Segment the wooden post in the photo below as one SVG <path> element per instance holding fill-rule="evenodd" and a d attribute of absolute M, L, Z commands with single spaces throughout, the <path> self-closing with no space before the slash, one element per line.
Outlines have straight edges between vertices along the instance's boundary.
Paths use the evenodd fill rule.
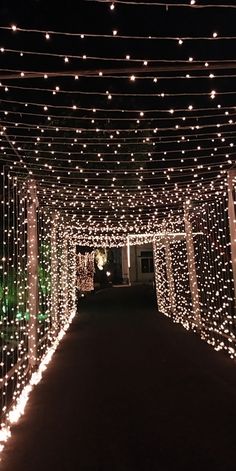
<path fill-rule="evenodd" d="M 197 330 L 201 331 L 201 316 L 200 301 L 199 297 L 197 276 L 196 269 L 195 260 L 194 243 L 193 238 L 192 225 L 189 216 L 189 211 L 190 205 L 188 201 L 184 205 L 184 222 L 185 226 L 186 238 L 187 257 L 189 277 L 191 297 L 192 298 L 193 316 L 195 325 Z"/>
<path fill-rule="evenodd" d="M 166 269 L 167 279 L 169 290 L 169 297 L 171 314 L 175 317 L 177 313 L 176 308 L 176 300 L 175 287 L 173 271 L 172 263 L 172 259 L 170 245 L 170 240 L 166 238 L 165 243 L 165 247 L 166 265 Z"/>
<path fill-rule="evenodd" d="M 235 199 L 236 179 L 236 169 L 228 170 L 228 213 L 230 232 L 231 253 L 232 261 L 232 265 L 234 284 L 234 298 L 236 304 L 236 203 Z"/>
<path fill-rule="evenodd" d="M 51 309 L 52 331 L 55 336 L 59 328 L 58 315 L 59 304 L 58 295 L 58 252 L 57 248 L 58 218 L 58 214 L 55 212 L 52 217 L 51 226 Z"/>
<path fill-rule="evenodd" d="M 30 178 L 28 181 L 27 210 L 27 258 L 28 292 L 29 327 L 28 338 L 29 364 L 30 369 L 34 369 L 37 363 L 37 319 L 39 308 L 38 276 L 38 238 L 37 215 L 37 207 L 38 203 L 37 198 L 37 191 L 36 182 Z"/>

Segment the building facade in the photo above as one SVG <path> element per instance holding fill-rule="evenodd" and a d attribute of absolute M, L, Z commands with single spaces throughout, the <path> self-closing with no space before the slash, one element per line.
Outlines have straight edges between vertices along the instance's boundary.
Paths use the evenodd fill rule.
<path fill-rule="evenodd" d="M 153 248 L 152 244 L 144 244 L 142 245 L 130 246 L 129 251 L 126 246 L 122 248 L 122 265 L 123 283 L 126 284 L 128 283 L 132 285 L 133 284 L 153 283 L 154 279 L 153 253 Z"/>

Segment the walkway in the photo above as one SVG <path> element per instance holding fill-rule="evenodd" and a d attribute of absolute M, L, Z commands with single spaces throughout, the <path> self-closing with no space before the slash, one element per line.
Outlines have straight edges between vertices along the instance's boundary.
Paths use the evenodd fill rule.
<path fill-rule="evenodd" d="M 4 453 L 0 469 L 6 471 L 168 471 L 184 470 L 231 471 L 236 470 L 235 451 L 236 399 L 236 364 L 222 354 L 216 352 L 193 335 L 156 313 L 155 299 L 149 287 L 133 288 L 116 288 L 97 293 L 83 300 L 80 309 L 81 317 L 76 320 L 55 355 L 42 381 L 33 392 L 24 416 L 16 427 Z"/>

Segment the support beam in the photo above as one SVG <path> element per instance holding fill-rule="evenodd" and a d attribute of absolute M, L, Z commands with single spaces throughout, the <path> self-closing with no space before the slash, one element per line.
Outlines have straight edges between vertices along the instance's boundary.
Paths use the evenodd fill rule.
<path fill-rule="evenodd" d="M 198 331 L 202 330 L 201 329 L 201 316 L 200 301 L 199 297 L 197 276 L 195 260 L 194 242 L 193 237 L 192 225 L 190 219 L 189 213 L 190 207 L 190 203 L 186 202 L 184 205 L 184 222 L 185 226 L 186 238 L 187 256 L 189 277 L 191 295 L 192 301 L 193 315 L 194 323 Z"/>
<path fill-rule="evenodd" d="M 27 198 L 27 264 L 28 286 L 28 299 L 29 321 L 28 346 L 29 356 L 29 366 L 31 370 L 34 369 L 37 363 L 37 319 L 39 308 L 38 276 L 38 238 L 37 215 L 37 207 L 38 203 L 37 198 L 37 192 L 36 183 L 34 180 L 28 179 Z"/>
<path fill-rule="evenodd" d="M 232 265 L 234 284 L 234 298 L 236 304 L 236 202 L 235 198 L 236 186 L 236 169 L 233 169 L 228 172 L 228 213 L 230 233 L 231 253 L 232 261 Z"/>
<path fill-rule="evenodd" d="M 174 275 L 173 274 L 172 259 L 169 239 L 166 239 L 165 244 L 166 269 L 167 279 L 169 291 L 169 298 L 171 314 L 175 318 L 177 314 L 176 297 L 175 290 Z"/>
<path fill-rule="evenodd" d="M 127 238 L 127 258 L 128 264 L 128 268 L 129 270 L 131 265 L 130 254 L 130 246 L 129 235 Z"/>

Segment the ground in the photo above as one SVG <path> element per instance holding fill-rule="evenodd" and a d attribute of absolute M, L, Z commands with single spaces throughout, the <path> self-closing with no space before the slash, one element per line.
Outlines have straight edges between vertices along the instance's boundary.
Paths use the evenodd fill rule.
<path fill-rule="evenodd" d="M 16 426 L 2 456 L 1 471 L 154 471 L 198 470 L 235 471 L 236 376 L 236 364 L 223 354 L 216 352 L 196 335 L 188 332 L 158 313 L 152 287 L 110 288 L 80 300 L 79 313 L 56 353 L 42 381 L 33 391 L 24 416 Z"/>

